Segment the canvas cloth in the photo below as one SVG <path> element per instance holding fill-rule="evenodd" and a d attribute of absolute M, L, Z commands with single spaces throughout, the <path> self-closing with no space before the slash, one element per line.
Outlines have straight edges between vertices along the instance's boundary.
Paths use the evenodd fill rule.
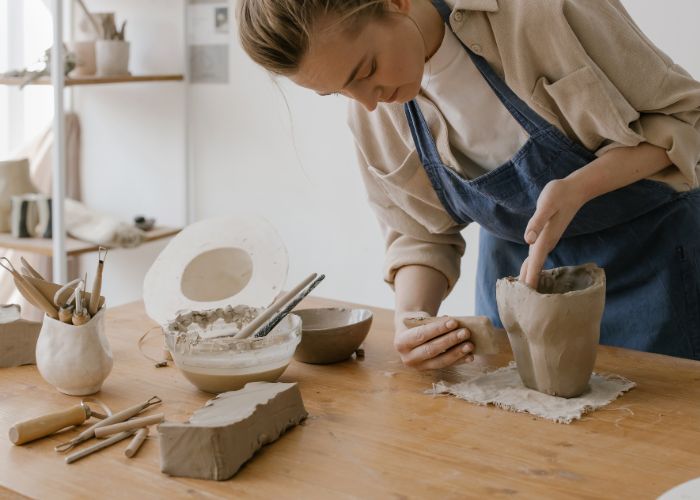
<path fill-rule="evenodd" d="M 470 374 L 461 370 L 461 373 L 467 373 L 465 381 L 454 383 L 441 381 L 433 385 L 433 388 L 425 392 L 432 394 L 450 394 L 470 402 L 482 405 L 492 404 L 504 409 L 517 412 L 525 412 L 554 422 L 567 424 L 579 419 L 585 414 L 607 405 L 624 393 L 635 387 L 635 383 L 619 375 L 593 373 L 590 383 L 590 390 L 577 398 L 564 398 L 548 395 L 525 387 L 520 378 L 515 363 L 511 361 L 510 365 L 488 372 L 474 371 Z"/>

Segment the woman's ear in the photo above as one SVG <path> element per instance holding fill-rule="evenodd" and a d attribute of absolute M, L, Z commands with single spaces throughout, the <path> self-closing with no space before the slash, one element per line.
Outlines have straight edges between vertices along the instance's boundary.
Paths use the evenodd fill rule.
<path fill-rule="evenodd" d="M 393 12 L 398 12 L 404 14 L 408 14 L 412 7 L 412 0 L 388 0 L 387 4 L 388 9 Z"/>

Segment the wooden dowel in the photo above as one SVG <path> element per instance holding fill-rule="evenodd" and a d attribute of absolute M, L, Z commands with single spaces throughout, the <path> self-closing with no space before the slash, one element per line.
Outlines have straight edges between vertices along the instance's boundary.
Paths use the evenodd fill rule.
<path fill-rule="evenodd" d="M 133 458 L 136 454 L 147 437 L 149 433 L 149 427 L 145 427 L 138 430 L 136 434 L 125 450 L 125 455 L 129 458 Z"/>
<path fill-rule="evenodd" d="M 136 432 L 133 430 L 127 431 L 115 435 L 107 439 L 85 449 L 69 455 L 65 458 L 65 462 L 69 464 L 81 459 L 91 454 L 108 447 L 132 436 Z"/>
<path fill-rule="evenodd" d="M 95 437 L 100 438 L 125 431 L 137 429 L 145 427 L 149 425 L 160 423 L 164 420 L 164 413 L 158 413 L 148 416 L 129 420 L 119 423 L 100 427 L 95 429 Z"/>
<path fill-rule="evenodd" d="M 235 339 L 242 339 L 250 336 L 262 325 L 276 313 L 282 307 L 296 296 L 299 292 L 316 278 L 317 274 L 313 273 L 295 287 L 289 292 L 280 297 L 276 300 L 272 304 L 234 336 Z"/>

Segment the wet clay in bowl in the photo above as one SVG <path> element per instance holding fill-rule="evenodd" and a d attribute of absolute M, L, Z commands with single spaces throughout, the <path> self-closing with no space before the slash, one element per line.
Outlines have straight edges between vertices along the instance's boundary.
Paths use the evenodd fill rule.
<path fill-rule="evenodd" d="M 496 292 L 499 315 L 508 335 L 520 376 L 525 386 L 547 394 L 568 398 L 581 396 L 587 389 L 595 361 L 605 300 L 605 272 L 594 264 L 586 264 L 581 266 L 556 268 L 542 272 L 537 290 L 532 289 L 514 277 L 499 279 L 496 285 Z"/>
<path fill-rule="evenodd" d="M 372 312 L 366 309 L 336 308 L 318 308 L 314 309 L 297 310 L 293 312 L 302 319 L 302 338 L 293 357 L 299 361 L 314 364 L 329 364 L 347 360 L 364 341 L 369 331 L 372 321 Z"/>

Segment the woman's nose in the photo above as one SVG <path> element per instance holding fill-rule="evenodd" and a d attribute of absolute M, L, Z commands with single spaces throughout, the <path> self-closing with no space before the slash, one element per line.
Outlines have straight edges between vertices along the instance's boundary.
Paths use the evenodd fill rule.
<path fill-rule="evenodd" d="M 367 86 L 363 87 L 354 88 L 351 97 L 359 102 L 369 111 L 374 111 L 376 108 L 381 94 L 381 90 L 379 87 L 371 86 Z"/>

